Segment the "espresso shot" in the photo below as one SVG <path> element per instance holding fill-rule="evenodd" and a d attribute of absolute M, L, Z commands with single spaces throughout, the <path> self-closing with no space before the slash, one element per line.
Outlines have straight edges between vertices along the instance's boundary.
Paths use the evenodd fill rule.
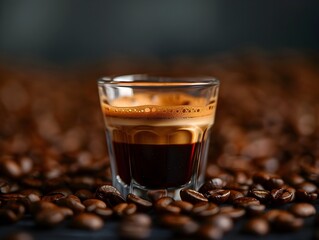
<path fill-rule="evenodd" d="M 105 123 L 107 140 L 111 164 L 113 185 L 125 194 L 132 192 L 143 196 L 148 190 L 165 189 L 173 196 L 177 196 L 179 190 L 186 188 L 197 189 L 203 182 L 206 163 L 206 158 L 211 129 L 214 121 L 217 99 L 218 86 L 215 81 L 210 87 L 210 82 L 201 83 L 189 80 L 185 81 L 177 80 L 172 81 L 167 79 L 166 80 L 149 81 L 145 75 L 141 81 L 123 81 L 123 77 L 104 85 L 100 82 L 100 93 L 101 105 Z M 117 84 L 118 89 L 111 94 L 114 89 L 113 84 Z M 112 85 L 112 88 L 107 89 L 107 84 Z"/>

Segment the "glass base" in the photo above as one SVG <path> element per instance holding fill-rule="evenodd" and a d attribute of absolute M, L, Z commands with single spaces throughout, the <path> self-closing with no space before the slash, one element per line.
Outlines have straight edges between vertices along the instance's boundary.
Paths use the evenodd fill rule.
<path fill-rule="evenodd" d="M 147 193 L 148 191 L 161 190 L 166 190 L 167 192 L 167 196 L 174 198 L 176 200 L 180 200 L 180 191 L 184 189 L 190 189 L 188 188 L 194 189 L 196 189 L 195 188 L 194 184 L 190 181 L 190 182 L 186 184 L 176 188 L 157 189 L 151 189 L 140 185 L 133 180 L 132 181 L 130 187 L 130 193 L 132 193 L 141 197 L 145 199 L 148 199 Z"/>

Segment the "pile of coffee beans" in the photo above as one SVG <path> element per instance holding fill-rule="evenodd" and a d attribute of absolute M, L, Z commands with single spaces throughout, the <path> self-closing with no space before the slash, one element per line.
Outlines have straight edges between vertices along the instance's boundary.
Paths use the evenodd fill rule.
<path fill-rule="evenodd" d="M 71 70 L 62 72 L 58 70 L 0 66 L 0 225 L 12 224 L 31 218 L 34 224 L 42 230 L 63 227 L 95 231 L 108 227 L 110 221 L 118 222 L 118 235 L 123 238 L 142 239 L 150 237 L 154 228 L 170 229 L 173 234 L 182 238 L 192 238 L 219 239 L 240 226 L 239 234 L 267 235 L 273 232 L 288 233 L 301 230 L 310 222 L 315 236 L 319 239 L 319 232 L 314 232 L 319 226 L 318 214 L 319 174 L 319 63 L 318 57 L 292 52 L 274 55 L 259 52 L 217 56 L 213 59 L 171 62 L 170 67 L 156 63 L 140 66 L 136 63 L 109 65 L 106 73 L 105 67 L 86 70 Z M 213 75 L 221 80 L 220 94 L 208 161 L 205 183 L 197 190 L 184 189 L 180 193 L 180 199 L 172 199 L 165 190 L 149 191 L 145 199 L 133 194 L 123 196 L 111 184 L 111 175 L 95 79 L 103 75 L 146 71 L 147 67 L 153 73 L 158 75 L 164 71 L 172 75 Z M 17 233 L 26 238 L 33 239 L 26 233 Z"/>

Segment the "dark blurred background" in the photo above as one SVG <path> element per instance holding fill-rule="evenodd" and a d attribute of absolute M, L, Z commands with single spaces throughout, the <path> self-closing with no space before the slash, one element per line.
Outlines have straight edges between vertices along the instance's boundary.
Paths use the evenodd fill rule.
<path fill-rule="evenodd" d="M 194 0 L 188 0 L 172 1 L 168 0 L 156 1 L 143 0 L 133 1 L 107 1 L 97 0 L 93 1 L 75 0 L 0 0 L 0 58 L 26 62 L 33 61 L 58 64 L 85 63 L 124 57 L 135 58 L 154 58 L 165 60 L 178 56 L 185 57 L 197 57 L 208 56 L 223 52 L 231 52 L 243 49 L 262 49 L 268 51 L 275 51 L 285 49 L 292 49 L 309 53 L 318 52 L 319 48 L 319 1 L 313 0 L 302 1 L 298 0 L 266 1 Z"/>

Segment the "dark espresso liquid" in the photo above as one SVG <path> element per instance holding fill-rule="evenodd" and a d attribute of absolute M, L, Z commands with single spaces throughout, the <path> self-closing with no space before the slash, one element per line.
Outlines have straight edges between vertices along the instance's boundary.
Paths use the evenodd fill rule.
<path fill-rule="evenodd" d="M 192 166 L 198 162 L 197 158 L 198 158 L 201 146 L 201 143 L 179 144 L 132 144 L 113 142 L 113 146 L 119 175 L 122 180 L 128 185 L 132 179 L 140 185 L 149 188 L 167 188 L 181 186 L 189 182 L 195 168 Z"/>

